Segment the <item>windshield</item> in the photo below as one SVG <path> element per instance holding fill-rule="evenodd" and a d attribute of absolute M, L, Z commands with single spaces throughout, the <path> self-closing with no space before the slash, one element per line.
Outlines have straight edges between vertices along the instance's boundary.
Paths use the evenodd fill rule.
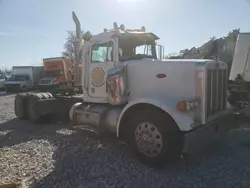
<path fill-rule="evenodd" d="M 112 56 L 113 50 L 113 43 L 111 42 L 107 42 L 109 43 L 99 44 L 95 44 L 93 45 L 91 50 L 92 52 L 91 61 L 97 63 L 108 61 L 113 61 L 113 54 Z"/>
<path fill-rule="evenodd" d="M 57 70 L 59 71 L 47 71 L 45 72 L 45 76 L 50 77 L 57 77 L 63 75 L 63 71 Z"/>
<path fill-rule="evenodd" d="M 156 55 L 156 50 L 155 48 L 156 46 L 154 38 L 150 37 L 144 37 L 139 35 L 137 36 L 131 36 L 125 37 L 127 36 L 121 36 L 119 39 L 119 59 L 120 61 L 124 61 L 133 59 L 152 58 L 157 58 Z"/>
<path fill-rule="evenodd" d="M 134 49 L 134 54 L 137 55 L 142 55 L 151 56 L 152 57 L 153 56 L 152 53 L 153 55 L 152 50 L 152 46 L 150 45 L 143 45 L 139 46 L 136 46 Z"/>
<path fill-rule="evenodd" d="M 7 80 L 12 81 L 25 81 L 25 80 L 27 76 L 28 75 L 13 75 Z"/>
<path fill-rule="evenodd" d="M 152 54 L 154 54 L 154 52 L 152 50 L 152 45 L 148 45 L 144 44 L 146 45 L 139 45 L 131 48 L 125 48 L 127 47 L 120 48 L 120 53 L 121 51 L 119 58 L 120 61 L 124 61 L 134 59 L 151 58 L 156 58 L 156 56 Z"/>

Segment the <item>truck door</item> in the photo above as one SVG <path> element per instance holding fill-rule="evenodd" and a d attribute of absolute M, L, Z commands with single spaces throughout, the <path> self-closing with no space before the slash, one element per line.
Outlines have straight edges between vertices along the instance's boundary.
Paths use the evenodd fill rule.
<path fill-rule="evenodd" d="M 89 74 L 88 89 L 89 96 L 92 98 L 98 98 L 102 101 L 104 101 L 104 102 L 108 100 L 108 95 L 107 91 L 106 86 L 107 71 L 115 66 L 114 53 L 115 55 L 115 47 L 116 45 L 115 40 L 108 40 L 110 41 L 105 41 L 97 43 L 93 43 L 90 47 L 90 55 L 89 59 L 90 59 L 89 65 L 89 69 L 88 74 Z"/>

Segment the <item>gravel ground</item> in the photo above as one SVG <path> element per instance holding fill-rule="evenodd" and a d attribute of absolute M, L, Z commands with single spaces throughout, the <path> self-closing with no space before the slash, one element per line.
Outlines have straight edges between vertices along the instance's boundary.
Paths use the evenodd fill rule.
<path fill-rule="evenodd" d="M 0 94 L 0 183 L 9 181 L 20 180 L 24 181 L 27 187 L 42 187 L 47 188 L 52 187 L 71 188 L 118 187 L 127 187 L 131 188 L 148 187 L 166 187 L 170 188 L 175 187 L 224 188 L 235 187 L 250 187 L 250 127 L 245 123 L 241 123 L 239 127 L 232 130 L 229 135 L 227 142 L 223 145 L 206 150 L 204 153 L 194 157 L 187 162 L 182 162 L 160 169 L 153 169 L 145 166 L 136 160 L 125 145 L 114 139 L 99 141 L 94 134 L 86 131 L 76 131 L 71 129 L 70 126 L 60 123 L 40 126 L 36 126 L 24 121 L 16 120 L 13 110 L 14 95 Z"/>

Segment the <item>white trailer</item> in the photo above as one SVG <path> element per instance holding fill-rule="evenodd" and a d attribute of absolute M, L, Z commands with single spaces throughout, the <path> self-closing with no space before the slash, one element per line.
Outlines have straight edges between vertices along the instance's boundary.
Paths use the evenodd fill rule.
<path fill-rule="evenodd" d="M 250 33 L 240 33 L 238 36 L 237 42 L 235 48 L 231 69 L 229 77 L 229 80 L 235 81 L 235 80 L 239 79 L 239 76 L 243 78 L 243 80 L 248 81 L 250 81 Z"/>
<path fill-rule="evenodd" d="M 7 91 L 14 90 L 20 91 L 18 90 L 25 91 L 31 89 L 37 86 L 38 82 L 39 82 L 43 75 L 43 66 L 13 66 L 12 69 L 12 75 L 7 81 L 6 79 L 5 86 Z"/>
<path fill-rule="evenodd" d="M 250 116 L 250 105 L 249 107 L 250 101 L 250 33 L 239 33 L 236 44 L 234 54 L 233 60 L 229 77 L 228 90 L 228 95 L 230 103 L 235 107 L 235 110 L 246 115 L 246 116 Z"/>

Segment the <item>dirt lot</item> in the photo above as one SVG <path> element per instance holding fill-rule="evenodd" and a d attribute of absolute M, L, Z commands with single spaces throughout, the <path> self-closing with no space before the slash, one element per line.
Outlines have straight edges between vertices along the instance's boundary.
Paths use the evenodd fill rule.
<path fill-rule="evenodd" d="M 226 188 L 233 187 L 250 187 L 250 126 L 243 122 L 236 128 L 231 131 L 225 144 L 207 150 L 202 154 L 192 158 L 187 164 L 183 161 L 173 165 L 160 169 L 151 169 L 138 162 L 131 154 L 127 146 L 121 143 L 117 140 L 110 140 L 100 141 L 90 132 L 73 130 L 67 125 L 61 123 L 35 126 L 25 121 L 16 120 L 13 110 L 14 95 L 9 95 L 1 93 L 0 99 L 0 183 L 12 180 L 23 180 L 28 187 L 69 187 L 73 188 L 78 187 L 90 188 L 97 187 L 155 187 L 200 187 Z"/>

